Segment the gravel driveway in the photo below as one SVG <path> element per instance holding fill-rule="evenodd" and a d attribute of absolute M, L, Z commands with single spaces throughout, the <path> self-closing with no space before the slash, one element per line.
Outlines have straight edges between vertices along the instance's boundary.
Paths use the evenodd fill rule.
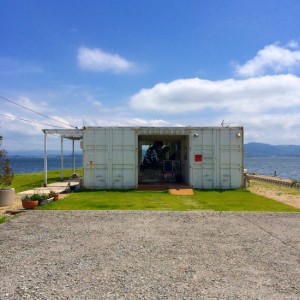
<path fill-rule="evenodd" d="M 272 213 L 185 212 L 92 211 L 30 211 L 0 226 L 0 299 L 238 299 L 300 299 L 300 214 Z"/>

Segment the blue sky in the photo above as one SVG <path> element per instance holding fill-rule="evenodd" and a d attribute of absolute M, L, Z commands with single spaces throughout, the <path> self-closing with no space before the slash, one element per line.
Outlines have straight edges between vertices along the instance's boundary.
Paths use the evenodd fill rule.
<path fill-rule="evenodd" d="M 222 121 L 231 126 L 245 126 L 245 142 L 262 142 L 274 144 L 300 144 L 300 0 L 216 0 L 212 1 L 192 0 L 183 1 L 133 0 L 91 0 L 87 1 L 69 0 L 26 0 L 0 0 L 0 96 L 72 126 L 175 126 L 220 126 Z M 4 138 L 4 144 L 8 151 L 23 149 L 43 149 L 43 135 L 40 129 L 53 127 L 19 120 L 20 118 L 51 125 L 65 126 L 1 99 L 0 131 Z M 49 148 L 59 148 L 59 140 L 50 140 Z"/>

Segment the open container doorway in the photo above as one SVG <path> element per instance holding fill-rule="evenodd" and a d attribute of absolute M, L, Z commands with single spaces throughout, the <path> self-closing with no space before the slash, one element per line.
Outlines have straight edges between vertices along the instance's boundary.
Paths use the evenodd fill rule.
<path fill-rule="evenodd" d="M 168 183 L 184 183 L 187 177 L 187 173 L 186 169 L 187 161 L 188 136 L 172 136 L 168 135 L 152 136 L 142 135 L 138 137 L 138 161 L 139 169 L 138 180 L 139 184 L 152 184 L 161 183 L 159 184 Z"/>

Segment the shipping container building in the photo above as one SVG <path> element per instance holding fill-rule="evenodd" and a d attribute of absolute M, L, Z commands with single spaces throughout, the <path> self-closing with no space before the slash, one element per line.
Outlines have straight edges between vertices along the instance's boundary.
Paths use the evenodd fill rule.
<path fill-rule="evenodd" d="M 244 136 L 243 127 L 83 127 L 81 146 L 83 153 L 83 186 L 88 189 L 134 189 L 143 184 L 176 184 L 185 184 L 193 188 L 204 189 L 233 189 L 240 188 L 243 184 L 244 160 Z"/>

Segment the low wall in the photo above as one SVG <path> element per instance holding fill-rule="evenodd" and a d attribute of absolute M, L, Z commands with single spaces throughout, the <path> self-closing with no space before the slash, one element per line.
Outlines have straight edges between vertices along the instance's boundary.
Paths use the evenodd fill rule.
<path fill-rule="evenodd" d="M 263 175 L 256 174 L 252 175 L 248 174 L 247 175 L 251 181 L 251 179 L 256 180 L 266 182 L 282 186 L 284 186 L 292 188 L 300 189 L 300 182 L 295 181 L 293 180 L 276 177 L 267 176 Z"/>

